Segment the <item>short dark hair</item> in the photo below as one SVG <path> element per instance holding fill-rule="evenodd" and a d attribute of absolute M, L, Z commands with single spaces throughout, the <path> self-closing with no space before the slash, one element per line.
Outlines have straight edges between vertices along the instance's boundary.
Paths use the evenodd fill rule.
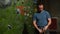
<path fill-rule="evenodd" d="M 38 9 L 39 7 L 39 5 L 43 5 L 44 7 L 44 4 L 43 3 L 39 3 L 37 6 Z"/>
<path fill-rule="evenodd" d="M 41 5 L 45 5 L 43 3 L 39 3 L 38 6 Z"/>

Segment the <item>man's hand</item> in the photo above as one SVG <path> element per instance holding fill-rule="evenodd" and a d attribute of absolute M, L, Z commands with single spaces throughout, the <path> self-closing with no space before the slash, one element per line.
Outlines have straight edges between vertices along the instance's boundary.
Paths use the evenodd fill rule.
<path fill-rule="evenodd" d="M 45 26 L 43 29 L 45 32 L 48 28 L 48 26 Z"/>

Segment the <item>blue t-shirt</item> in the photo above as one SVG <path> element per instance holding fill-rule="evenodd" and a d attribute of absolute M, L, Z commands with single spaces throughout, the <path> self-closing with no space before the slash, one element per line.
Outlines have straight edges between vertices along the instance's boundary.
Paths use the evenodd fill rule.
<path fill-rule="evenodd" d="M 49 13 L 47 11 L 43 10 L 43 11 L 40 12 L 42 13 L 35 13 L 33 17 L 33 21 L 36 20 L 37 25 L 40 26 L 46 26 L 48 23 L 48 18 L 51 18 Z"/>

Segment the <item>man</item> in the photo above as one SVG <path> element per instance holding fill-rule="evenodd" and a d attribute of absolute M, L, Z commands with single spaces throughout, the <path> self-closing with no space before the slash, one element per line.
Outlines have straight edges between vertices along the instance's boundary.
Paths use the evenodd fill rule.
<path fill-rule="evenodd" d="M 43 4 L 39 4 L 38 6 L 39 10 L 38 12 L 34 14 L 33 19 L 33 24 L 35 28 L 39 31 L 39 34 L 41 34 L 47 31 L 48 28 L 51 23 L 51 19 L 50 15 L 46 10 L 45 12 Z"/>

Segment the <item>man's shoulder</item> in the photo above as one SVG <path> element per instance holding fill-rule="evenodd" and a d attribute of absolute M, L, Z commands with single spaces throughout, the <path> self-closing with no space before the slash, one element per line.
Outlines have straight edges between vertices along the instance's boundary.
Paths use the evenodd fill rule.
<path fill-rule="evenodd" d="M 37 13 L 34 13 L 35 16 Z"/>
<path fill-rule="evenodd" d="M 49 12 L 47 10 L 43 10 L 45 12 Z"/>
<path fill-rule="evenodd" d="M 39 13 L 34 13 L 35 16 L 39 15 L 37 14 Z"/>

